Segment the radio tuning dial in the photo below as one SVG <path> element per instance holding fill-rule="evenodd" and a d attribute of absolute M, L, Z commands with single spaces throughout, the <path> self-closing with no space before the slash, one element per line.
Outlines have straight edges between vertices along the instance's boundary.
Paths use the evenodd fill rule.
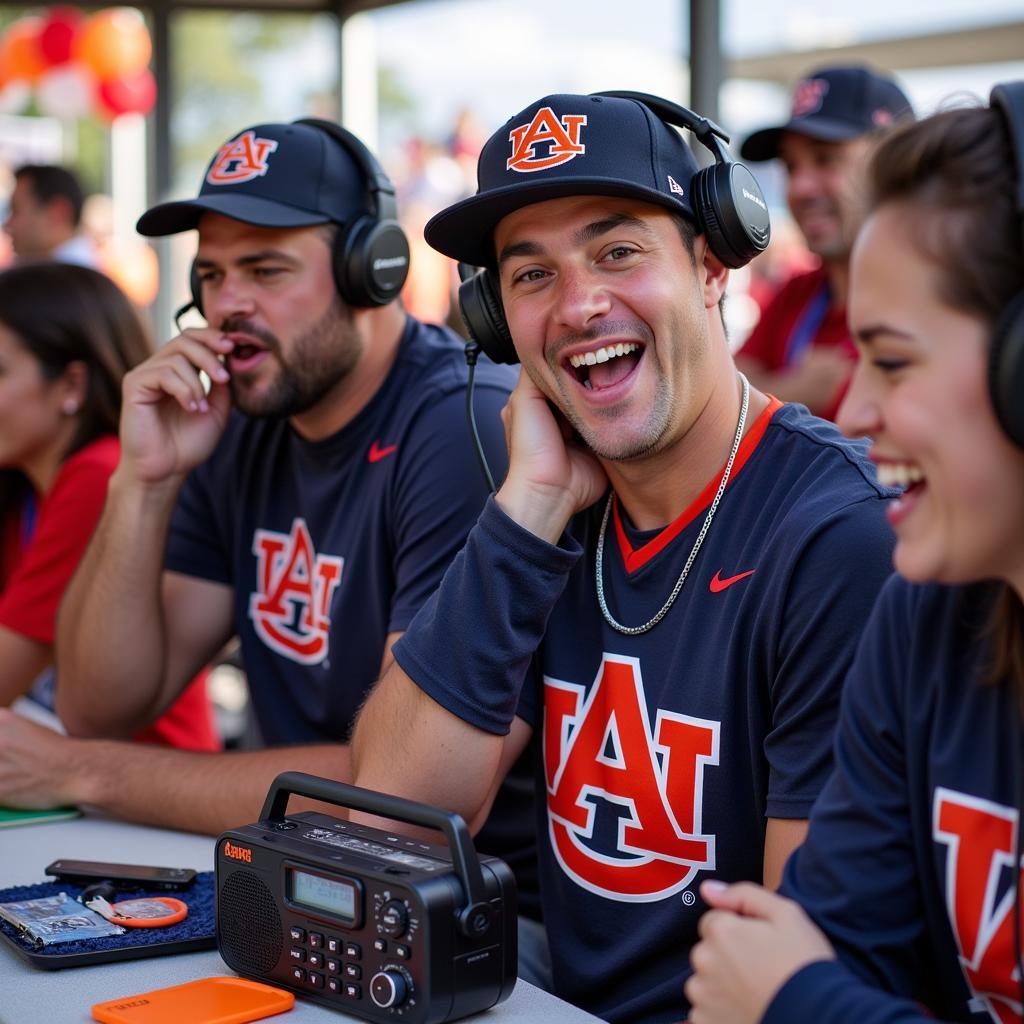
<path fill-rule="evenodd" d="M 379 1007 L 383 1009 L 400 1007 L 408 997 L 410 989 L 409 985 L 403 974 L 397 971 L 385 969 L 375 974 L 371 980 L 369 988 L 372 1001 Z"/>
<path fill-rule="evenodd" d="M 409 919 L 409 913 L 406 905 L 402 900 L 391 899 L 384 903 L 380 913 L 380 926 L 384 934 L 392 938 L 397 937 L 405 933 L 408 927 Z"/>

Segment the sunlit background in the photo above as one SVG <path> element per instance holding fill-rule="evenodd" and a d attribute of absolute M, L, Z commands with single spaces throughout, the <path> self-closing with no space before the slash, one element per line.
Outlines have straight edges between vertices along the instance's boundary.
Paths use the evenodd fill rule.
<path fill-rule="evenodd" d="M 677 0 L 482 0 L 410 0 L 349 18 L 345 23 L 328 13 L 174 8 L 167 22 L 171 67 L 157 74 L 170 110 L 168 139 L 155 139 L 152 115 L 99 116 L 86 110 L 66 78 L 62 93 L 7 81 L 0 61 L 0 203 L 11 189 L 10 168 L 26 160 L 62 162 L 78 171 L 89 194 L 88 226 L 106 245 L 112 265 L 152 314 L 158 335 L 169 336 L 171 311 L 185 296 L 194 238 L 183 236 L 152 250 L 133 233 L 134 219 L 152 201 L 195 193 L 207 160 L 220 143 L 248 124 L 310 116 L 339 117 L 377 151 L 398 186 L 409 231 L 415 240 L 427 215 L 471 189 L 476 152 L 486 135 L 522 106 L 546 92 L 635 87 L 689 103 L 689 9 Z M 725 77 L 719 98 L 719 120 L 737 138 L 786 114 L 792 81 L 824 62 L 866 61 L 895 72 L 920 114 L 930 112 L 952 95 L 984 98 L 994 81 L 1024 76 L 1024 17 L 1019 0 L 902 0 L 864 0 L 854 5 L 810 5 L 800 0 L 721 0 L 721 30 Z M 447 318 L 451 269 L 418 244 L 406 303 L 426 320 Z M 756 168 L 772 206 L 780 244 L 791 245 L 777 168 Z M 735 276 L 730 317 L 735 342 L 750 325 L 742 300 L 746 277 Z M 0 31 L 53 8 L 0 8 Z M 154 174 L 154 153 L 167 154 L 162 177 Z"/>

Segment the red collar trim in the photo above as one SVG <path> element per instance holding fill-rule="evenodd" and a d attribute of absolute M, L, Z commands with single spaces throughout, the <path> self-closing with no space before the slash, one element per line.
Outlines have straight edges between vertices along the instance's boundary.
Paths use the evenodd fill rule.
<path fill-rule="evenodd" d="M 713 499 L 725 469 L 725 465 L 681 514 L 648 543 L 634 551 L 628 539 L 621 519 L 617 496 L 613 497 L 613 518 L 617 541 L 628 573 L 632 573 L 639 569 L 665 548 L 699 515 L 705 511 Z M 734 483 L 739 473 L 760 442 L 774 414 L 782 407 L 783 403 L 773 396 L 769 396 L 769 403 L 742 440 L 738 450 L 727 489 Z"/>

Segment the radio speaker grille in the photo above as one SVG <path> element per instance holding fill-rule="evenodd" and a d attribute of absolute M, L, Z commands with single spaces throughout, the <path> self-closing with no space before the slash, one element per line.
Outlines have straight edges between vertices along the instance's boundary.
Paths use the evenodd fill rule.
<path fill-rule="evenodd" d="M 235 870 L 226 878 L 218 893 L 218 937 L 221 955 L 232 968 L 249 975 L 264 976 L 271 972 L 279 960 L 283 945 L 283 930 L 280 916 L 270 890 L 254 873 L 243 870 Z"/>

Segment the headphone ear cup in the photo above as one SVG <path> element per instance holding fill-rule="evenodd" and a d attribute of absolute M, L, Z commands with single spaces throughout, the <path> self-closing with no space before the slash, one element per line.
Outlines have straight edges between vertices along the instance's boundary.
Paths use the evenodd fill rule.
<path fill-rule="evenodd" d="M 989 364 L 989 391 L 998 421 L 1011 440 L 1018 446 L 1024 448 L 1024 292 L 1019 292 L 1004 310 L 997 323 L 993 336 Z"/>
<path fill-rule="evenodd" d="M 189 277 L 190 288 L 193 307 L 205 318 L 202 307 L 202 283 L 197 268 L 196 260 L 194 258 L 190 266 Z"/>
<path fill-rule="evenodd" d="M 492 272 L 482 270 L 461 283 L 458 294 L 460 309 L 468 331 L 486 355 L 495 363 L 515 364 L 519 361 L 505 317 L 501 300 L 499 286 Z"/>
<path fill-rule="evenodd" d="M 398 296 L 408 275 L 410 252 L 408 241 L 404 232 L 397 222 L 390 220 L 379 221 L 370 216 L 362 216 L 349 229 L 339 228 L 336 240 L 333 261 L 335 284 L 342 299 L 351 307 L 366 308 L 386 305 Z"/>
<path fill-rule="evenodd" d="M 710 249 L 725 266 L 734 269 L 742 267 L 767 247 L 770 237 L 770 224 L 767 206 L 754 177 L 742 163 L 714 163 L 698 171 L 691 180 L 691 192 L 698 221 L 706 235 Z"/>

